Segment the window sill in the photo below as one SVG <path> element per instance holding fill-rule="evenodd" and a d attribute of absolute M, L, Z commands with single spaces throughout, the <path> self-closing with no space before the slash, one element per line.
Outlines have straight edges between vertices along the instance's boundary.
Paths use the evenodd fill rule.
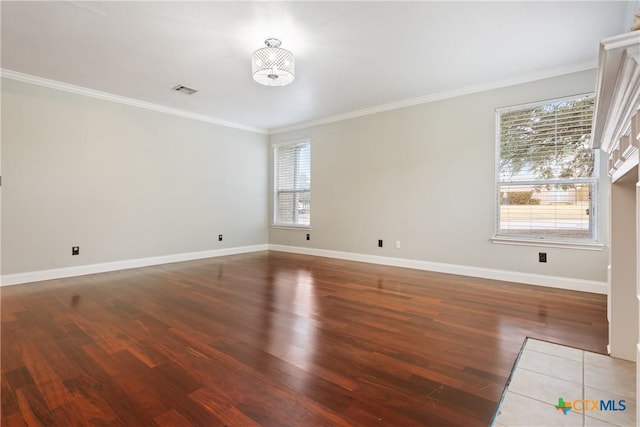
<path fill-rule="evenodd" d="M 301 230 L 311 230 L 311 226 L 309 225 L 298 225 L 278 224 L 272 224 L 271 227 L 275 229 L 280 229 Z"/>
<path fill-rule="evenodd" d="M 492 243 L 499 244 L 526 246 L 547 247 L 551 247 L 586 250 L 601 251 L 604 249 L 605 245 L 601 243 L 593 242 L 570 242 L 522 239 L 498 237 L 492 237 L 491 239 Z"/>

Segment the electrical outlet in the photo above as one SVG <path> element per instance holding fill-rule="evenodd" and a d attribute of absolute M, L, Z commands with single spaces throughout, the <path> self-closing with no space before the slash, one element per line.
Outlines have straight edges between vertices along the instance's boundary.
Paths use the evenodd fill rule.
<path fill-rule="evenodd" d="M 542 263 L 546 263 L 547 261 L 547 253 L 545 252 L 539 252 L 539 262 Z"/>
<path fill-rule="evenodd" d="M 310 239 L 310 233 L 307 233 L 306 236 L 306 240 L 309 241 Z"/>
<path fill-rule="evenodd" d="M 72 249 L 72 256 L 79 255 L 79 246 L 73 246 Z"/>
<path fill-rule="evenodd" d="M 222 242 L 223 240 L 223 235 L 221 234 L 219 234 L 218 239 L 219 242 Z"/>
<path fill-rule="evenodd" d="M 383 247 L 383 240 L 379 239 L 378 242 L 378 247 Z"/>
<path fill-rule="evenodd" d="M 401 241 L 397 240 L 395 242 L 395 248 L 398 249 L 400 248 L 400 242 Z"/>

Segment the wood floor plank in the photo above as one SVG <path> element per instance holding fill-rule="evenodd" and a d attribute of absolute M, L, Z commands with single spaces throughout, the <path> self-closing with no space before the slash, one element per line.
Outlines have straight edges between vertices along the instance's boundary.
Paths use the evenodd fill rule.
<path fill-rule="evenodd" d="M 54 425 L 53 415 L 50 409 L 46 404 L 39 390 L 33 385 L 27 385 L 17 389 L 16 394 L 18 404 L 21 414 L 27 425 L 32 426 L 45 426 Z"/>
<path fill-rule="evenodd" d="M 155 423 L 159 426 L 163 427 L 167 427 L 184 426 L 191 424 L 190 421 L 184 418 L 177 410 L 173 409 L 154 418 Z"/>
<path fill-rule="evenodd" d="M 27 427 L 27 425 L 21 413 L 15 413 L 3 418 L 2 419 L 2 426 L 5 427 Z"/>
<path fill-rule="evenodd" d="M 97 407 L 81 395 L 72 402 L 67 403 L 57 408 L 53 412 L 55 425 L 80 427 L 89 426 L 123 426 L 122 422 L 118 420 L 115 414 L 111 411 L 106 412 Z"/>
<path fill-rule="evenodd" d="M 486 426 L 490 421 L 523 340 L 527 336 L 603 353 L 607 342 L 606 296 L 271 251 L 191 261 L 1 288 L 1 425 L 198 426 Z"/>
<path fill-rule="evenodd" d="M 1 407 L 0 405 L 1 410 L 2 418 L 13 416 L 15 414 L 19 414 L 19 410 L 15 394 L 9 385 L 8 381 L 4 372 L 3 372 L 1 376 L 1 387 L 0 391 Z"/>

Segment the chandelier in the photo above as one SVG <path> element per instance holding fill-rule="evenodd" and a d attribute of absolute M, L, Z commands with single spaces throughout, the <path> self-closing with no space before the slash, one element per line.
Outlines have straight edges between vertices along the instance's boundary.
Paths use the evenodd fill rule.
<path fill-rule="evenodd" d="M 263 85 L 272 86 L 284 86 L 294 81 L 295 71 L 294 55 L 289 51 L 280 47 L 281 41 L 274 38 L 267 38 L 265 42 L 266 47 L 256 50 L 252 55 L 252 74 L 255 81 Z"/>

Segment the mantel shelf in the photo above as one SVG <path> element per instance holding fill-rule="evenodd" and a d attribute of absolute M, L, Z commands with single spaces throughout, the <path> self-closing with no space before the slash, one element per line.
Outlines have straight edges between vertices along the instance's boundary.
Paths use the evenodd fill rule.
<path fill-rule="evenodd" d="M 640 30 L 605 39 L 601 42 L 598 65 L 598 77 L 596 91 L 596 102 L 592 136 L 592 143 L 594 148 L 599 148 L 606 152 L 610 153 L 617 148 L 620 138 L 630 131 L 629 125 L 640 105 Z"/>

